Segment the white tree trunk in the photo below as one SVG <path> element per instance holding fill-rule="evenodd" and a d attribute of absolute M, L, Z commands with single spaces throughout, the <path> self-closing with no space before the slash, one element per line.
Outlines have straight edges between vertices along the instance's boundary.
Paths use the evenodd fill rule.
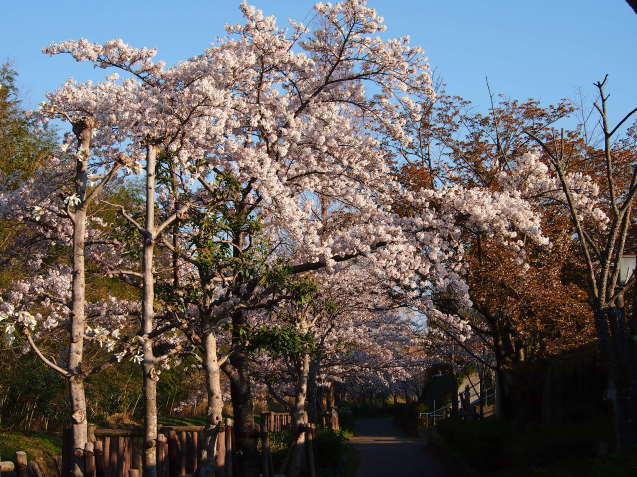
<path fill-rule="evenodd" d="M 222 467 L 225 460 L 225 455 L 218 454 L 216 451 L 217 438 L 223 422 L 223 403 L 221 385 L 221 370 L 219 364 L 217 353 L 217 343 L 215 333 L 209 330 L 204 337 L 204 367 L 206 382 L 208 400 L 207 407 L 207 429 L 203 457 L 203 466 L 200 473 L 200 477 L 207 477 L 212 476 L 218 467 Z"/>
<path fill-rule="evenodd" d="M 287 474 L 288 477 L 298 477 L 301 473 L 304 459 L 305 439 L 305 432 L 298 432 L 303 427 L 308 424 L 306 406 L 310 365 L 310 358 L 309 353 L 304 353 L 300 365 L 299 380 L 297 384 L 297 392 L 295 398 L 294 407 L 292 416 L 295 430 L 298 434 L 291 450 L 291 457 Z"/>
<path fill-rule="evenodd" d="M 154 328 L 154 285 L 153 262 L 155 235 L 155 217 L 156 155 L 157 151 L 155 145 L 149 145 L 147 150 L 146 173 L 146 217 L 142 264 L 143 284 L 142 324 L 143 362 L 143 376 L 145 404 L 144 435 L 144 466 L 143 473 L 144 477 L 157 477 L 157 466 L 156 451 L 158 431 L 157 406 L 157 386 L 158 376 L 156 370 L 156 361 L 153 350 L 153 340 L 151 334 Z"/>
<path fill-rule="evenodd" d="M 84 379 L 82 368 L 86 322 L 85 311 L 86 298 L 85 293 L 85 251 L 87 208 L 86 198 L 88 179 L 88 161 L 90 150 L 90 143 L 94 128 L 93 119 L 87 118 L 72 125 L 79 144 L 76 160 L 75 194 L 81 200 L 73 214 L 73 254 L 72 265 L 73 269 L 71 298 L 72 310 L 70 342 L 68 352 L 69 389 L 71 402 L 71 412 L 73 447 L 73 457 L 71 467 L 71 474 L 75 477 L 82 477 L 84 473 L 84 451 L 87 441 L 87 418 Z"/>

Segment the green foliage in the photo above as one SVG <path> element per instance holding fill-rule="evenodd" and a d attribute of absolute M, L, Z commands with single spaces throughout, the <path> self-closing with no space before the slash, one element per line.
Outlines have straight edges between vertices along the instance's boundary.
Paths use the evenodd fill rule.
<path fill-rule="evenodd" d="M 140 391 L 142 382 L 140 366 L 128 360 L 123 360 L 98 375 L 92 376 L 88 379 L 86 389 L 89 420 L 99 425 L 105 426 L 108 417 L 115 414 L 121 414 L 133 417 L 140 412 L 142 404 Z"/>
<path fill-rule="evenodd" d="M 266 350 L 276 358 L 287 358 L 293 360 L 299 359 L 303 354 L 312 353 L 316 346 L 316 341 L 314 335 L 309 332 L 303 333 L 298 330 L 292 325 L 285 325 L 281 326 L 265 326 L 250 330 L 246 337 L 249 351 Z"/>
<path fill-rule="evenodd" d="M 0 428 L 9 429 L 22 429 L 31 426 L 44 427 L 48 425 L 53 429 L 66 418 L 65 389 L 64 383 L 57 374 L 45 365 L 31 353 L 24 355 L 15 352 L 11 349 L 0 350 Z"/>
<path fill-rule="evenodd" d="M 7 63 L 0 67 L 0 171 L 1 179 L 9 189 L 15 188 L 26 179 L 32 176 L 36 169 L 42 165 L 47 156 L 52 153 L 54 141 L 54 134 L 38 128 L 27 116 L 21 107 L 15 82 L 17 74 Z"/>

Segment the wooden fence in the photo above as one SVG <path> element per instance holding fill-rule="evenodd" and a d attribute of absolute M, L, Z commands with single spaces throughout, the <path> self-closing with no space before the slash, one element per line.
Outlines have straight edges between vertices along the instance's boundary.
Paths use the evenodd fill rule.
<path fill-rule="evenodd" d="M 85 451 L 85 461 L 86 477 L 136 477 L 141 474 L 143 466 L 144 437 L 142 429 L 96 429 L 90 425 L 89 438 Z M 170 427 L 160 427 L 157 448 L 158 477 L 183 477 L 195 475 L 202 464 L 202 459 L 205 442 L 205 428 L 201 426 L 174 426 Z M 225 453 L 225 476 L 232 477 L 232 450 L 234 442 L 234 434 L 232 420 L 228 420 L 222 429 L 217 440 L 217 451 Z M 63 475 L 69 475 L 72 458 L 72 441 L 70 432 L 65 432 L 62 461 Z"/>
<path fill-rule="evenodd" d="M 287 428 L 291 428 L 293 424 L 292 421 L 292 417 L 289 413 L 279 412 L 263 412 L 262 424 L 267 427 L 270 432 L 279 432 Z M 320 416 L 320 423 L 322 427 L 337 430 L 339 429 L 339 418 L 336 409 L 331 409 Z"/>
<path fill-rule="evenodd" d="M 273 412 L 266 412 L 262 414 L 262 422 L 269 432 L 279 432 L 283 430 L 292 426 L 292 417 L 289 413 Z"/>
<path fill-rule="evenodd" d="M 85 451 L 85 477 L 140 477 L 143 467 L 142 458 L 144 446 L 143 429 L 99 429 L 89 425 L 89 439 Z M 202 464 L 202 458 L 205 442 L 205 428 L 201 426 L 172 426 L 159 428 L 157 451 L 158 477 L 184 477 L 196 475 Z M 262 425 L 258 425 L 256 435 L 261 445 L 261 476 L 270 477 L 275 476 L 270 448 L 271 433 L 279 432 L 287 428 L 292 429 L 292 420 L 290 414 L 267 412 L 261 415 Z M 237 457 L 233 452 L 235 441 L 232 419 L 228 419 L 222 429 L 217 440 L 217 454 L 224 456 L 216 462 L 223 462 L 223 477 L 232 477 Z M 307 425 L 297 429 L 295 439 L 301 433 L 305 433 L 305 459 L 310 477 L 316 476 L 316 466 L 313 445 L 316 435 L 316 426 Z M 68 430 L 65 434 L 62 461 L 62 476 L 70 475 L 70 468 L 73 454 L 71 434 Z"/>

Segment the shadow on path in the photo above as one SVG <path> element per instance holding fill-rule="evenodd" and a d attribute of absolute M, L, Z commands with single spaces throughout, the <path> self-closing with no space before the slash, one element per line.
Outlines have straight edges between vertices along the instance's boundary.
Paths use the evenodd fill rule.
<path fill-rule="evenodd" d="M 357 419 L 355 427 L 356 436 L 350 439 L 358 455 L 359 465 L 356 477 L 446 477 L 440 464 L 426 450 L 422 441 L 416 438 L 406 437 L 398 428 L 393 425 L 392 418 L 369 418 Z"/>

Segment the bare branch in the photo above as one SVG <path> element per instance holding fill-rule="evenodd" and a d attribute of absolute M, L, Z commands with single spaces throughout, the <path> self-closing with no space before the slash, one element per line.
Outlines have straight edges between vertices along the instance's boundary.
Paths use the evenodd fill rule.
<path fill-rule="evenodd" d="M 23 332 L 26 337 L 31 348 L 45 365 L 46 365 L 67 379 L 73 375 L 69 371 L 59 366 L 49 359 L 45 357 L 43 353 L 35 343 L 32 337 L 31 333 L 27 328 L 23 328 Z"/>

